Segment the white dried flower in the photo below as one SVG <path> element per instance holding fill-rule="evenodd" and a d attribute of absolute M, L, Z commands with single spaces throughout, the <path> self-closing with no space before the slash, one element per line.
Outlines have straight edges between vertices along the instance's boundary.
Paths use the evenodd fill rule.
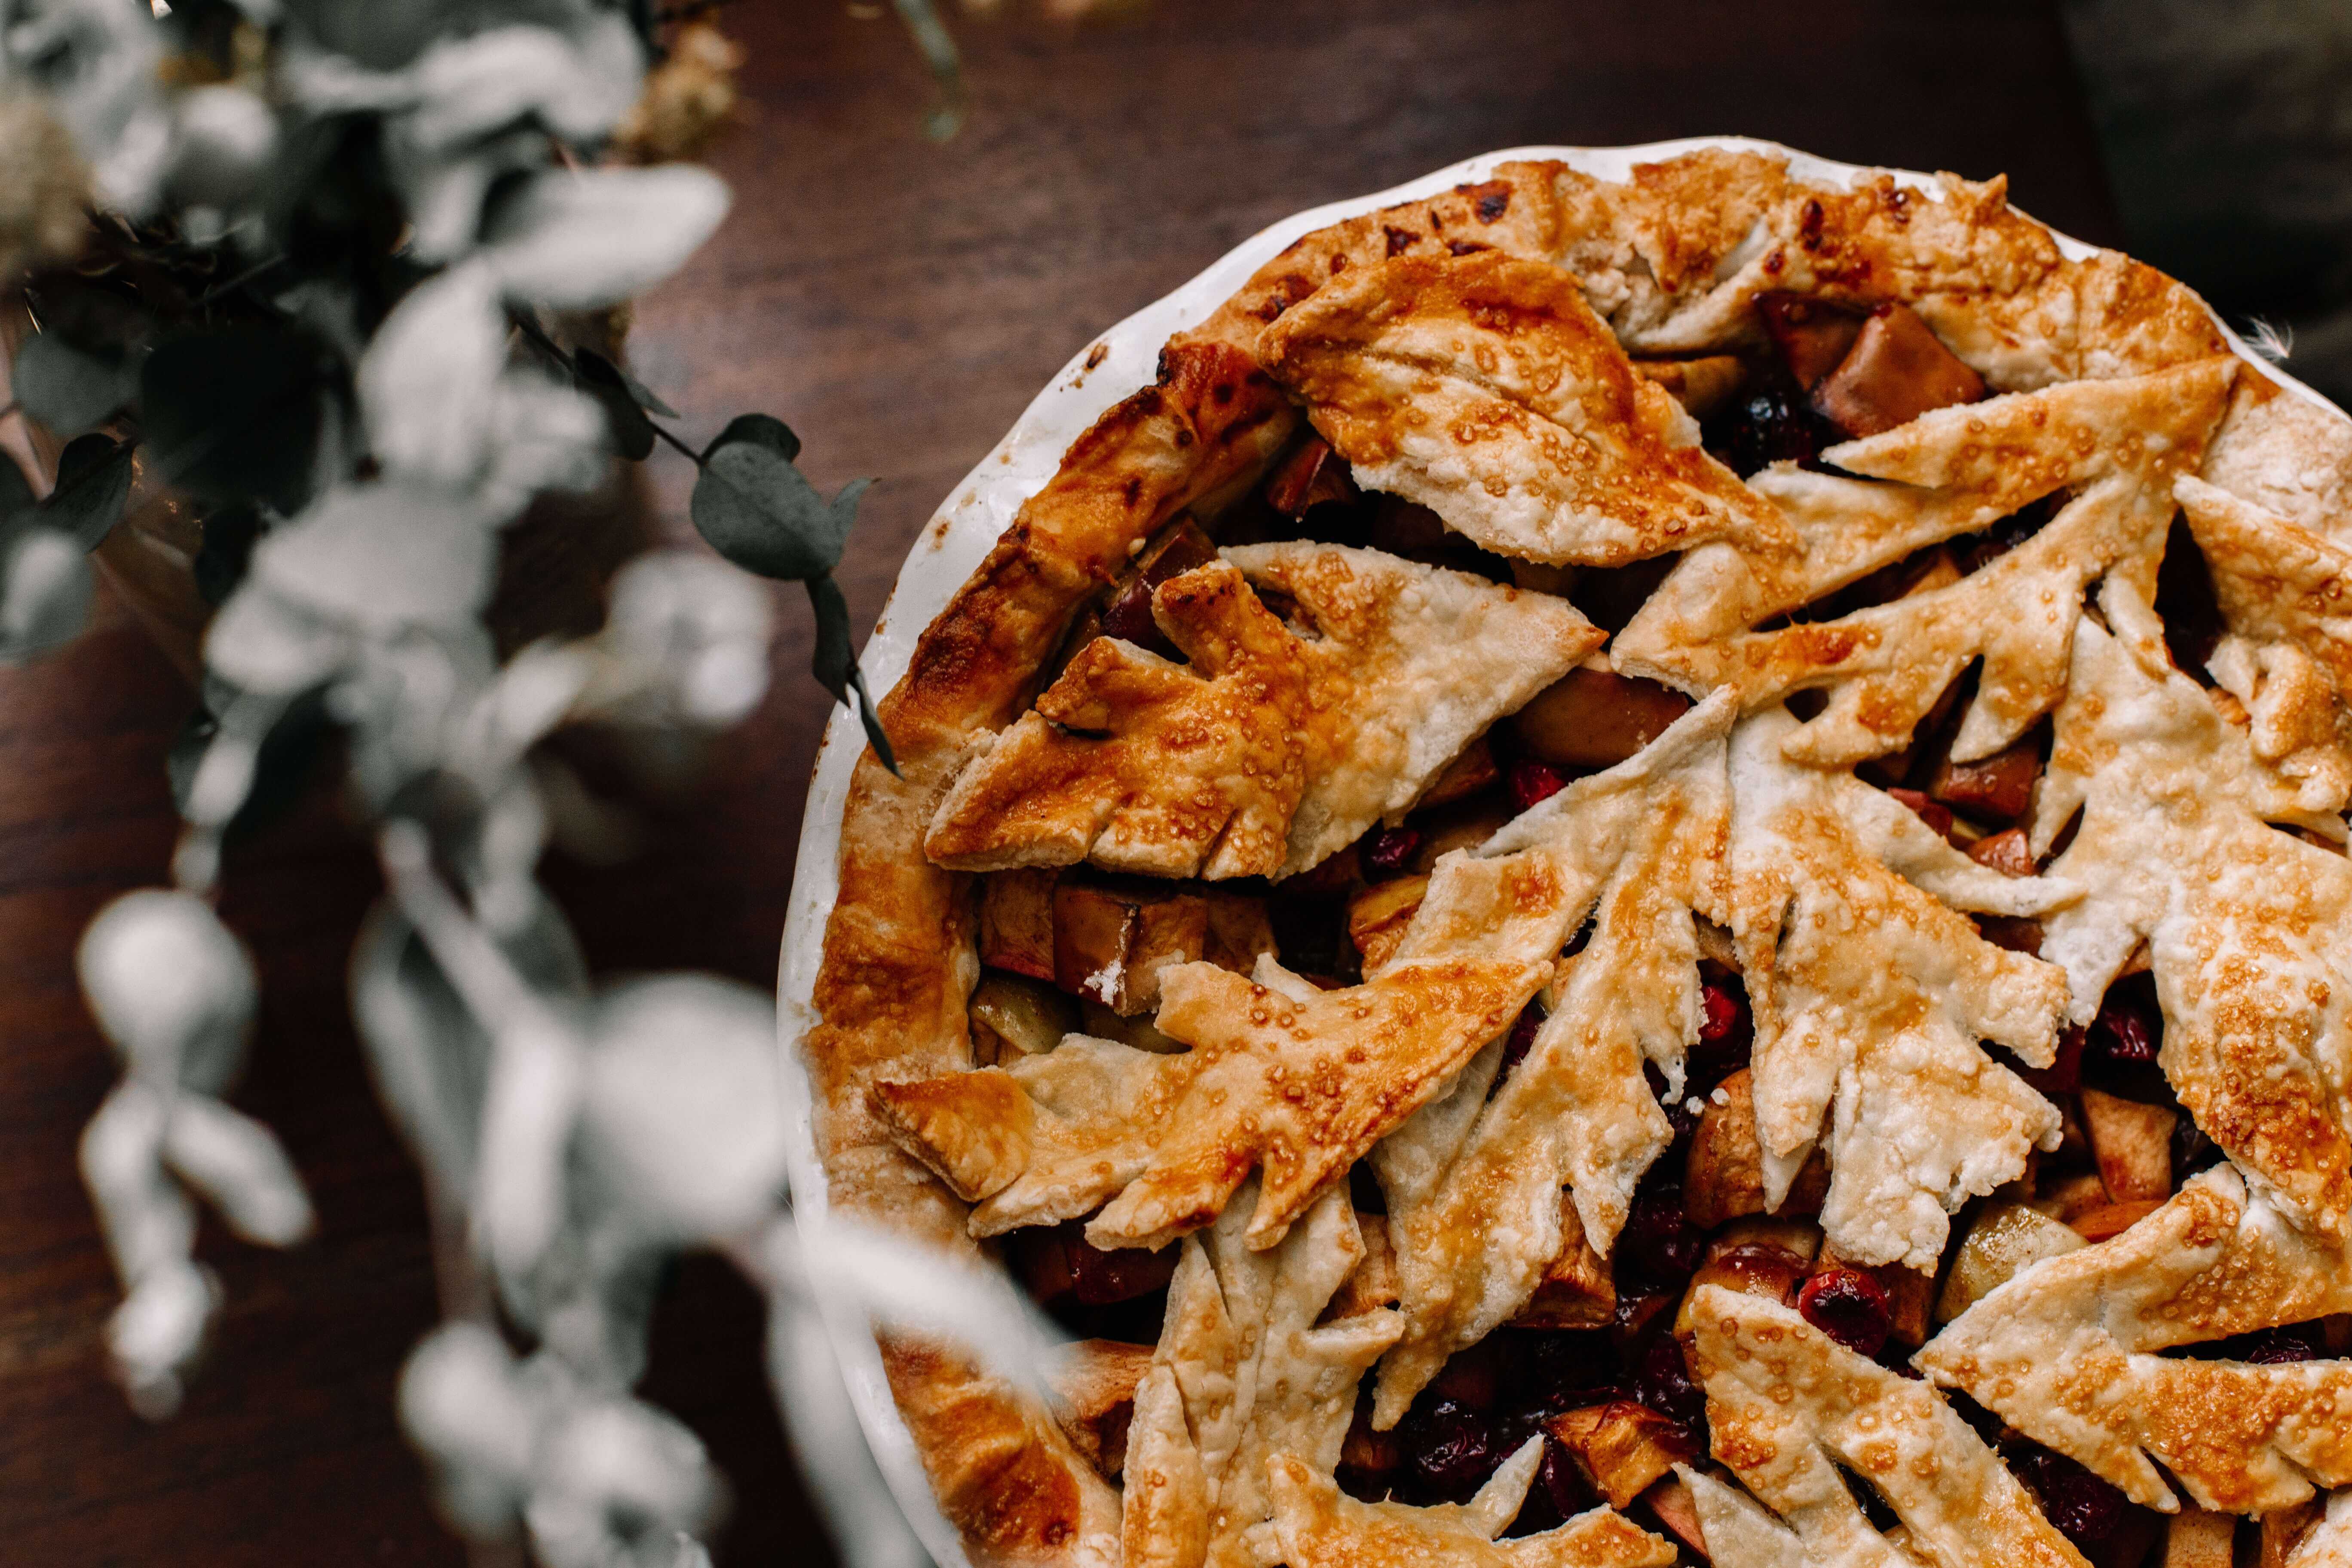
<path fill-rule="evenodd" d="M 738 721 L 755 708 L 766 690 L 772 621 L 769 593 L 753 580 L 709 556 L 666 550 L 637 557 L 616 576 L 611 592 L 609 617 L 600 641 L 614 663 L 628 670 L 659 672 L 657 704 L 697 726 L 721 727 Z"/>
<path fill-rule="evenodd" d="M 98 1022 L 132 1071 L 159 1084 L 215 1093 L 232 1082 L 242 1060 L 257 1003 L 257 975 L 242 945 L 205 901 L 185 892 L 142 889 L 108 904 L 84 933 L 77 954 L 79 978 Z"/>
<path fill-rule="evenodd" d="M 702 976 L 677 974 L 621 985 L 600 1000 L 584 1075 L 582 1110 L 583 1153 L 600 1170 L 614 1202 L 626 1206 L 653 1236 L 668 1242 L 708 1241 L 751 1230 L 776 1209 L 785 1182 L 782 1088 L 777 1069 L 774 1008 L 768 998 L 740 984 Z"/>
<path fill-rule="evenodd" d="M 173 155 L 169 180 L 172 195 L 180 201 L 221 208 L 236 207 L 255 198 L 271 168 L 278 145 L 278 125 L 274 112 L 256 94 L 235 85 L 206 85 L 184 91 L 173 107 L 175 122 Z"/>
<path fill-rule="evenodd" d="M 28 531 L 8 547 L 4 566 L 5 584 L 0 584 L 0 659 L 19 660 L 58 647 L 77 636 L 86 623 L 94 584 L 86 551 L 62 531 L 43 527 Z"/>

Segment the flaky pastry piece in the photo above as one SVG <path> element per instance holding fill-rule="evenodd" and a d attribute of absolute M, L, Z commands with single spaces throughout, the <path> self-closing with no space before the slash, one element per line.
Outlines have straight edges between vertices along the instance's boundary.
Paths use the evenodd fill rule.
<path fill-rule="evenodd" d="M 1747 1568 L 1818 1568 L 1822 1561 L 1809 1553 L 1805 1540 L 1743 1491 L 1688 1465 L 1676 1465 L 1675 1473 L 1688 1489 L 1709 1562 Z M 1919 1560 L 1891 1541 L 1885 1541 L 1884 1553 L 1864 1540 L 1857 1552 L 1861 1561 L 1897 1568 L 1915 1568 Z"/>
<path fill-rule="evenodd" d="M 973 1235 L 1079 1216 L 1111 1200 L 1087 1225 L 1087 1238 L 1098 1247 L 1156 1247 L 1214 1219 L 1256 1166 L 1265 1176 L 1246 1230 L 1253 1247 L 1274 1246 L 1306 1206 L 1373 1144 L 1436 1092 L 1475 1051 L 1504 1030 L 1549 974 L 1549 963 L 1525 958 L 1447 955 L 1394 966 L 1357 987 L 1322 992 L 1263 958 L 1254 979 L 1199 962 L 1163 970 L 1158 1028 L 1192 1048 L 1164 1056 L 1079 1036 L 1014 1065 L 875 1086 L 877 1111 L 902 1143 L 971 1203 Z"/>
<path fill-rule="evenodd" d="M 1907 1531 L 1909 1553 L 1946 1568 L 2081 1568 L 2085 1561 L 2041 1513 L 2030 1494 L 1970 1426 L 1926 1383 L 1911 1381 L 1834 1342 L 1779 1301 L 1708 1284 L 1694 1299 L 1693 1368 L 1706 1393 L 1715 1455 L 1794 1531 L 1815 1568 L 1908 1568 L 1915 1559 L 1877 1532 L 1847 1487 L 1848 1472 L 1874 1488 Z"/>
<path fill-rule="evenodd" d="M 2329 1496 L 2322 1517 L 2313 1524 L 2290 1550 L 2284 1568 L 2352 1568 L 2352 1491 L 2338 1491 Z"/>
<path fill-rule="evenodd" d="M 1377 1309 L 1317 1326 L 1323 1310 L 1364 1257 L 1364 1245 L 1344 1190 L 1322 1196 L 1275 1248 L 1255 1251 L 1247 1244 L 1239 1204 L 1205 1233 L 1186 1237 L 1170 1291 L 1167 1319 L 1150 1369 L 1139 1385 L 1129 1438 L 1122 1530 L 1126 1568 L 1265 1568 L 1277 1562 L 1266 1486 L 1268 1461 L 1277 1453 L 1328 1479 L 1338 1462 L 1362 1372 L 1396 1336 L 1394 1313 Z"/>
<path fill-rule="evenodd" d="M 1565 601 L 1366 550 L 1297 542 L 1246 547 L 1160 584 L 1153 598 L 1154 619 L 1192 662 L 1179 664 L 1111 637 L 1082 648 L 1037 703 L 961 773 L 936 813 L 923 846 L 934 863 L 966 870 L 1091 862 L 1112 870 L 1213 879 L 1302 871 L 1356 838 L 1379 817 L 1405 811 L 1463 746 L 1599 647 L 1604 636 Z M 1292 596 L 1302 626 L 1287 628 L 1251 591 L 1253 581 Z"/>
<path fill-rule="evenodd" d="M 2208 663 L 2212 674 L 2247 708 L 2251 720 L 2248 737 L 2257 759 L 2292 786 L 2298 808 L 2316 814 L 2339 814 L 2352 797 L 2352 548 L 2195 478 L 2182 478 L 2174 490 L 2204 559 L 2229 632 Z"/>
<path fill-rule="evenodd" d="M 1674 1545 L 1605 1506 L 1593 1508 L 1546 1531 L 1509 1540 L 1495 1539 L 1515 1515 L 1539 1467 L 1544 1440 L 1533 1437 L 1498 1468 L 1469 1504 L 1415 1508 L 1391 1502 L 1364 1502 L 1341 1493 L 1335 1481 L 1286 1453 L 1270 1461 L 1270 1489 L 1282 1562 L 1289 1568 L 1666 1568 L 1677 1560 Z"/>
<path fill-rule="evenodd" d="M 2008 877 L 1969 860 L 1898 802 L 1848 775 L 1799 766 L 1783 755 L 1795 719 L 1778 710 L 1746 720 L 1731 736 L 1732 926 L 1754 1015 L 1753 1089 L 1768 1203 L 1776 1207 L 1827 1129 L 1831 1183 L 1820 1219 L 1829 1243 L 1842 1258 L 1934 1270 L 1948 1234 L 1948 1217 L 1968 1198 L 2017 1177 L 2032 1148 L 2055 1149 L 2061 1133 L 2058 1110 L 1978 1045 L 1995 1040 L 2036 1067 L 2053 1060 L 2067 983 L 2057 968 L 1985 942 L 1958 908 L 2012 915 L 2037 914 L 2080 894 L 2061 880 Z"/>
<path fill-rule="evenodd" d="M 2100 601 L 2115 634 L 2087 621 L 2076 637 L 2070 692 L 2055 717 L 2053 751 L 2038 795 L 2032 840 L 2040 854 L 2080 812 L 2080 828 L 2050 871 L 2085 889 L 2084 898 L 2046 920 L 2042 953 L 2067 972 L 2074 1021 L 2087 1024 L 2126 961 L 2145 942 L 2164 1019 L 2159 1065 L 2198 1126 L 2305 1224 L 2340 1239 L 2352 1221 L 2352 860 L 2268 825 L 2299 819 L 2293 800 L 2255 762 L 2245 737 L 2221 718 L 2203 691 L 2168 666 L 2158 625 L 2145 603 L 2112 585 Z"/>
<path fill-rule="evenodd" d="M 1339 277 L 1260 333 L 1257 351 L 1266 371 L 1305 402 L 1311 423 L 1350 464 L 1358 483 L 1429 506 L 1454 529 L 1488 549 L 1541 563 L 1618 566 L 1724 537 L 1754 550 L 1786 553 L 1795 542 L 1779 515 L 1700 447 L 1697 425 L 1669 393 L 1641 375 L 1566 269 L 1491 250 L 1457 256 L 1405 256 Z"/>
<path fill-rule="evenodd" d="M 1975 1304 L 1912 1358 L 1937 1383 L 1960 1389 L 2029 1436 L 2078 1461 L 2140 1503 L 2171 1511 L 2178 1504 L 2167 1471 L 2202 1509 L 2263 1513 L 2301 1502 L 2320 1486 L 2352 1486 L 2352 1362 L 2314 1362 L 2271 1365 L 2162 1357 L 2165 1350 L 2352 1310 L 2352 1262 L 2340 1246 L 2302 1232 L 2225 1164 L 2196 1176 L 2163 1206 L 2109 1241 L 2028 1268 Z"/>
<path fill-rule="evenodd" d="M 2118 571 L 2151 594 L 2172 512 L 2173 480 L 2196 469 L 2225 405 L 2237 361 L 2225 356 L 2130 380 L 2079 384 L 1936 410 L 1894 430 L 1830 448 L 1824 459 L 1854 473 L 1908 488 L 1903 491 L 1783 472 L 1762 488 L 1790 500 L 1805 540 L 1835 540 L 1846 507 L 1860 512 L 1858 536 L 1829 546 L 1819 568 L 1733 563 L 1718 551 L 1693 552 L 1612 652 L 1619 668 L 1696 691 L 1729 684 L 1751 711 L 1801 689 L 1827 689 L 1827 707 L 1783 742 L 1792 761 L 1843 765 L 1898 749 L 1970 660 L 1983 660 L 1978 692 L 1950 748 L 1955 761 L 1976 760 L 2008 746 L 2064 691 L 2069 642 L 2085 585 Z M 1978 526 L 2061 489 L 2073 499 L 2032 537 L 1956 584 L 1828 620 L 1766 631 L 1736 631 L 1751 615 L 1772 616 L 1922 544 Z"/>
<path fill-rule="evenodd" d="M 1651 1060 L 1678 1085 L 1685 1049 L 1697 1037 L 1700 1011 L 1695 910 L 1719 922 L 1727 916 L 1722 879 L 1727 815 L 1723 745 L 1734 709 L 1727 696 L 1696 707 L 1632 760 L 1569 784 L 1476 848 L 1443 858 L 1392 963 L 1485 941 L 1549 962 L 1590 916 L 1594 927 L 1528 1053 L 1489 1100 L 1500 1051 L 1477 1058 L 1445 1099 L 1432 1103 L 1372 1152 L 1388 1205 L 1406 1335 L 1381 1367 L 1373 1424 L 1390 1427 L 1452 1352 L 1482 1339 L 1525 1307 L 1563 1245 L 1559 1190 L 1570 1184 L 1587 1239 L 1605 1252 L 1622 1226 L 1634 1185 L 1672 1137 L 1642 1069 Z"/>

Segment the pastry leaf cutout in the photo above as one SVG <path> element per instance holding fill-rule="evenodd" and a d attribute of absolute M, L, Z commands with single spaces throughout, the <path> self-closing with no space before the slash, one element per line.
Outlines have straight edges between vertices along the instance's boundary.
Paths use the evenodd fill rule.
<path fill-rule="evenodd" d="M 1785 552 L 1793 543 L 1785 522 L 1700 447 L 1697 426 L 1670 395 L 1638 374 L 1610 328 L 1594 314 L 1572 271 L 1495 250 L 1462 256 L 1406 256 L 1341 273 L 1270 324 L 1256 349 L 1266 371 L 1306 402 L 1311 423 L 1350 464 L 1358 483 L 1430 506 L 1454 529 L 1489 549 L 1535 562 L 1616 566 L 1728 537 L 1752 549 Z"/>
<path fill-rule="evenodd" d="M 1271 1460 L 1269 1480 L 1281 1561 L 1291 1568 L 1667 1568 L 1678 1560 L 1674 1545 L 1604 1505 L 1587 1510 L 1547 1531 L 1508 1540 L 1494 1539 L 1517 1510 L 1538 1468 L 1543 1440 L 1534 1437 L 1497 1470 L 1470 1504 L 1416 1508 L 1388 1501 L 1364 1502 L 1341 1493 L 1335 1481 L 1286 1453 Z"/>
<path fill-rule="evenodd" d="M 2352 1224 L 2352 860 L 2268 825 L 2299 818 L 2294 795 L 2257 763 L 2245 737 L 2221 718 L 2203 690 L 2168 667 L 2156 618 L 2142 601 L 2112 586 L 2100 601 L 2115 634 L 2087 622 L 2075 638 L 2070 693 L 2056 715 L 2053 754 L 2037 800 L 2034 846 L 2047 847 L 2079 810 L 2081 826 L 2050 871 L 2085 889 L 2083 900 L 2046 920 L 2042 952 L 2067 972 L 2074 1020 L 2086 1023 L 2130 954 L 2146 942 L 2165 1023 L 2158 1063 L 2199 1127 L 2305 1224 L 2339 1239 Z"/>
<path fill-rule="evenodd" d="M 1275 1562 L 1267 1462 L 1277 1454 L 1326 1479 L 1338 1463 L 1362 1372 L 1396 1336 L 1394 1314 L 1380 1309 L 1317 1326 L 1323 1310 L 1364 1255 L 1364 1245 L 1344 1190 L 1320 1198 L 1282 1242 L 1271 1250 L 1253 1250 L 1244 1238 L 1240 1205 L 1206 1233 L 1186 1238 L 1170 1289 L 1167 1319 L 1152 1364 L 1138 1389 L 1126 1456 L 1123 1530 L 1125 1568 L 1257 1568 Z"/>
<path fill-rule="evenodd" d="M 2163 1357 L 2164 1350 L 2352 1310 L 2352 1265 L 2341 1247 L 2302 1232 L 2226 1164 L 2196 1176 L 2162 1207 L 2109 1241 L 2031 1267 L 1975 1304 L 1913 1359 L 1935 1382 L 1961 1390 L 2031 1437 L 2078 1461 L 2142 1504 L 2169 1510 L 2178 1502 L 2164 1476 L 2168 1470 L 2200 1508 L 2265 1513 L 2308 1499 L 2314 1485 L 2352 1486 L 2352 1362 L 2265 1364 Z"/>
<path fill-rule="evenodd" d="M 977 1236 L 1078 1216 L 1104 1205 L 1086 1231 L 1096 1247 L 1155 1247 L 1213 1221 L 1255 1167 L 1265 1174 L 1245 1232 L 1253 1247 L 1273 1247 L 1319 1193 L 1434 1093 L 1486 1043 L 1504 1032 L 1549 973 L 1549 963 L 1516 957 L 1439 956 L 1393 966 L 1357 987 L 1324 992 L 1264 959 L 1254 980 L 1201 962 L 1164 969 L 1158 1027 L 1191 1048 L 1162 1056 L 1080 1036 L 1013 1066 L 876 1086 L 873 1103 L 895 1138 L 975 1206 L 970 1224 Z"/>
<path fill-rule="evenodd" d="M 2296 806 L 2315 814 L 2339 814 L 2352 796 L 2352 549 L 2196 478 L 2184 478 L 2175 487 L 2230 632 L 2209 663 L 2214 674 L 2250 710 L 2249 740 L 2256 758 L 2293 788 Z"/>
<path fill-rule="evenodd" d="M 1154 618 L 1191 662 L 1181 665 L 1112 637 L 1089 642 L 1027 713 L 966 767 L 938 809 L 924 845 L 935 863 L 972 871 L 1090 861 L 1109 869 L 1169 877 L 1283 876 L 1308 868 L 1385 816 L 1401 816 L 1466 743 L 1598 647 L 1605 636 L 1564 601 L 1365 550 L 1298 542 L 1244 547 L 1162 584 L 1154 594 Z M 1250 590 L 1252 582 L 1290 596 L 1301 626 L 1287 627 Z"/>
<path fill-rule="evenodd" d="M 1971 1427 L 1925 1383 L 1911 1381 L 1831 1341 L 1780 1302 L 1708 1284 L 1699 1289 L 1694 1306 L 1693 1368 L 1706 1394 L 1714 1453 L 1800 1539 L 1808 1563 L 1824 1568 L 1907 1567 L 1915 1559 L 1876 1531 L 1848 1488 L 1848 1473 L 1872 1487 L 1900 1519 L 1916 1556 L 1946 1568 L 2084 1568 L 2084 1560 L 2042 1516 L 2032 1498 Z"/>
<path fill-rule="evenodd" d="M 1848 775 L 1796 765 L 1784 756 L 1796 720 L 1781 710 L 1746 720 L 1731 737 L 1732 924 L 1754 1016 L 1753 1084 L 1768 1200 L 1776 1206 L 1825 1131 L 1832 1180 L 1820 1219 L 1829 1243 L 1842 1258 L 1933 1270 L 1960 1204 L 2021 1174 L 2031 1149 L 2057 1146 L 2059 1112 L 1979 1046 L 1995 1040 L 2036 1067 L 2052 1061 L 2067 985 L 2057 968 L 1986 942 L 1957 908 L 2008 914 L 2036 914 L 2080 895 L 2058 879 L 2012 879 L 1967 859 L 1895 800 Z"/>
<path fill-rule="evenodd" d="M 1612 650 L 1618 668 L 1699 691 L 1730 685 L 1751 712 L 1801 689 L 1827 689 L 1827 707 L 1782 742 L 1790 760 L 1838 766 L 1895 750 L 1969 662 L 1983 660 L 1978 693 L 1951 746 L 1955 760 L 1976 760 L 2005 747 L 2057 701 L 2064 688 L 2070 641 L 2085 586 L 2117 569 L 2151 593 L 2173 509 L 2173 480 L 2195 470 L 2223 409 L 2237 362 L 2224 355 L 2143 377 L 2076 383 L 1937 410 L 1882 435 L 1829 448 L 1825 460 L 1892 487 L 1775 469 L 1757 488 L 1787 502 L 1807 550 L 1790 561 L 1751 562 L 1709 546 L 1681 562 Z M 1801 605 L 1921 546 L 1985 524 L 2061 489 L 2073 499 L 2035 535 L 1958 583 L 1828 620 L 1761 632 L 1739 629 Z"/>
<path fill-rule="evenodd" d="M 1672 1137 L 1642 1069 L 1651 1060 L 1678 1086 L 1685 1049 L 1696 1039 L 1700 1011 L 1695 910 L 1720 921 L 1726 913 L 1721 879 L 1728 812 L 1723 757 L 1734 707 L 1728 695 L 1698 705 L 1627 763 L 1576 782 L 1519 817 L 1478 849 L 1444 857 L 1393 962 L 1496 942 L 1513 955 L 1549 963 L 1590 916 L 1593 932 L 1559 983 L 1558 1005 L 1501 1089 L 1488 1099 L 1500 1052 L 1475 1061 L 1445 1100 L 1432 1104 L 1372 1153 L 1388 1202 L 1406 1331 L 1381 1368 L 1374 1425 L 1390 1426 L 1454 1352 L 1479 1340 L 1523 1309 L 1563 1245 L 1559 1191 L 1570 1184 L 1586 1236 L 1603 1252 L 1614 1243 L 1638 1179 Z"/>

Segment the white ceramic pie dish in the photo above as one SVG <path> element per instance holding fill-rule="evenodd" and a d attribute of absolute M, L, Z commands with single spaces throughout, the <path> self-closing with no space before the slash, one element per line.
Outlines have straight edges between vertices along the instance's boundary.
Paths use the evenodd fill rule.
<path fill-rule="evenodd" d="M 1067 363 L 937 510 L 906 561 L 860 662 L 871 689 L 879 695 L 903 676 L 917 638 L 985 555 L 1022 504 L 1053 475 L 1070 443 L 1111 405 L 1153 380 L 1160 349 L 1171 334 L 1205 319 L 1259 268 L 1301 236 L 1345 218 L 1489 177 L 1496 165 L 1516 160 L 1557 160 L 1597 178 L 1622 182 L 1634 166 L 1709 148 L 1760 152 L 1788 157 L 1792 175 L 1846 187 L 1864 175 L 1891 172 L 1900 183 L 1932 193 L 1938 188 L 1933 176 L 1904 170 L 1884 171 L 1825 160 L 1772 142 L 1736 137 L 1700 137 L 1619 148 L 1528 146 L 1481 154 L 1386 190 L 1303 211 L 1259 231 L 1176 289 L 1100 334 Z M 865 742 L 855 716 L 836 709 L 814 770 L 782 941 L 778 991 L 780 1044 L 784 1053 L 792 1181 L 802 1225 L 822 1224 L 826 1186 L 813 1135 L 811 1087 L 799 1047 L 814 1020 L 810 1008 L 826 919 L 836 897 L 840 822 L 854 763 Z M 961 1543 L 934 1506 L 914 1446 L 889 1394 L 872 1336 L 846 1312 L 834 1312 L 832 1326 L 854 1405 L 885 1477 L 934 1560 L 944 1568 L 968 1568 Z M 2261 357 L 2222 323 L 2231 348 L 2300 396 L 2334 407 Z M 2099 248 L 2053 231 L 2063 256 L 2081 260 Z"/>

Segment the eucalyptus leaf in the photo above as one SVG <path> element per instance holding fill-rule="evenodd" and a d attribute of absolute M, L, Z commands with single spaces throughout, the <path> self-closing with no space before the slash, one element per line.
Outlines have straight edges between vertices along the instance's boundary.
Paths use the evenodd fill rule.
<path fill-rule="evenodd" d="M 794 466 L 788 452 L 798 445 L 782 423 L 748 416 L 735 420 L 706 451 L 688 509 L 698 531 L 724 556 L 744 569 L 775 579 L 805 581 L 828 574 L 839 561 L 859 500 L 871 480 L 853 480 L 827 503 Z"/>
<path fill-rule="evenodd" d="M 651 452 L 657 437 L 645 409 L 627 378 L 605 357 L 583 347 L 574 353 L 574 379 L 580 387 L 593 396 L 604 410 L 615 450 L 631 461 L 643 461 Z"/>
<path fill-rule="evenodd" d="M 616 367 L 616 371 L 632 397 L 648 413 L 669 418 L 678 417 L 678 412 L 625 370 Z"/>
<path fill-rule="evenodd" d="M 69 342 L 57 331 L 45 331 L 28 338 L 18 351 L 11 371 L 14 394 L 30 416 L 58 435 L 73 436 L 96 426 L 129 401 L 138 388 L 138 369 L 121 352 L 86 348 Z"/>
<path fill-rule="evenodd" d="M 645 169 L 604 168 L 577 172 L 552 171 L 533 176 L 495 206 L 486 225 L 484 256 L 512 299 L 562 309 L 593 309 L 625 300 L 673 273 L 715 228 L 729 208 L 729 188 L 715 174 L 693 165 L 674 164 Z"/>
<path fill-rule="evenodd" d="M 15 460 L 0 453 L 0 535 L 5 535 L 21 523 L 29 521 L 37 507 L 37 501 L 30 484 Z"/>
<path fill-rule="evenodd" d="M 40 507 L 42 521 L 73 537 L 86 550 L 95 550 L 122 516 L 132 484 L 132 449 L 130 445 L 96 433 L 79 437 L 68 445 L 59 458 L 58 484 Z"/>
<path fill-rule="evenodd" d="M 896 776 L 898 771 L 889 741 L 858 668 L 851 643 L 850 620 L 845 602 L 836 583 L 829 574 L 812 579 L 806 584 L 815 615 L 816 627 L 812 673 L 837 700 L 847 706 L 854 690 L 856 709 L 868 741 L 882 764 Z"/>
<path fill-rule="evenodd" d="M 328 384 L 318 347 L 305 335 L 285 326 L 253 324 L 188 334 L 161 343 L 141 372 L 142 411 L 150 448 L 166 480 L 205 500 L 263 502 L 291 514 L 309 498 Z"/>
<path fill-rule="evenodd" d="M 799 437 L 784 422 L 772 416 L 755 413 L 736 416 L 707 447 L 702 456 L 705 461 L 725 447 L 740 442 L 752 442 L 775 451 L 789 462 L 795 461 L 803 447 Z"/>

